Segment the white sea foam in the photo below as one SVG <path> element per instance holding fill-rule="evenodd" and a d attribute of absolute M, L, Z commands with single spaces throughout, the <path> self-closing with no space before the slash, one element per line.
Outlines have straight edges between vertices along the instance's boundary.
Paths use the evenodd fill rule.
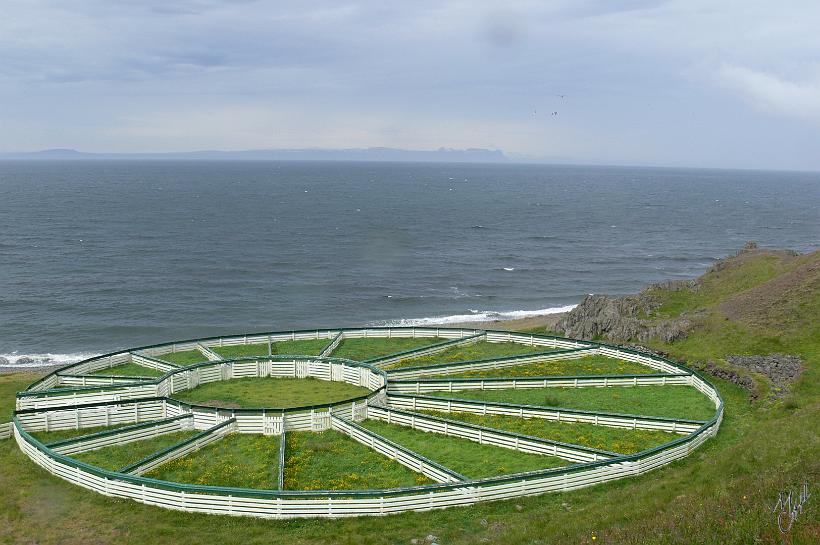
<path fill-rule="evenodd" d="M 371 325 L 390 326 L 417 326 L 440 325 L 468 322 L 481 322 L 497 320 L 509 320 L 525 318 L 568 312 L 578 305 L 573 304 L 564 306 L 533 310 L 497 311 L 490 311 L 469 309 L 470 314 L 464 314 L 417 318 L 410 318 L 390 320 L 375 323 Z"/>
<path fill-rule="evenodd" d="M 79 353 L 57 354 L 51 353 L 25 354 L 13 353 L 11 354 L 0 354 L 0 366 L 5 366 L 27 368 L 33 368 L 47 366 L 62 366 L 77 362 L 98 355 L 94 353 Z"/>

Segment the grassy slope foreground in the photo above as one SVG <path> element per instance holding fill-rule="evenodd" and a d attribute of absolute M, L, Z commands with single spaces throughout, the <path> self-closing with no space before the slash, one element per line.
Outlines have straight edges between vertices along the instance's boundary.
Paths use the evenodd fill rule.
<path fill-rule="evenodd" d="M 725 268 L 707 274 L 698 293 L 657 293 L 669 301 L 662 310 L 672 317 L 684 312 L 698 320 L 686 339 L 669 344 L 656 341 L 649 344 L 693 363 L 711 361 L 723 367 L 729 354 L 792 353 L 804 359 L 806 370 L 786 394 L 770 402 L 764 394 L 752 401 L 748 391 L 724 380 L 713 379 L 726 401 L 726 415 L 720 433 L 688 458 L 642 476 L 564 494 L 552 494 L 425 513 L 413 513 L 381 518 L 275 521 L 187 514 L 99 496 L 50 476 L 30 462 L 10 441 L 0 445 L 0 543 L 205 544 L 302 543 L 355 544 L 388 543 L 407 544 L 433 534 L 441 545 L 484 543 L 512 544 L 597 543 L 617 544 L 716 543 L 726 544 L 779 543 L 806 544 L 820 542 L 820 494 L 815 488 L 820 476 L 819 410 L 820 358 L 820 284 L 820 253 L 798 257 L 768 252 L 754 252 L 729 261 Z M 806 481 L 811 496 L 787 536 L 780 535 L 772 509 L 781 491 L 793 490 Z M 32 376 L 0 376 L 0 413 L 10 410 L 13 390 L 32 382 Z"/>

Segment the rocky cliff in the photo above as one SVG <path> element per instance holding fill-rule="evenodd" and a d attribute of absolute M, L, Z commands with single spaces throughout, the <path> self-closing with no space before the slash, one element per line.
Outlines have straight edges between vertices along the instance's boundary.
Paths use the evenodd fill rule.
<path fill-rule="evenodd" d="M 554 328 L 569 337 L 591 340 L 596 338 L 618 343 L 632 341 L 645 342 L 651 339 L 658 339 L 668 343 L 685 337 L 693 322 L 686 316 L 669 319 L 660 319 L 654 316 L 655 311 L 661 306 L 661 301 L 655 294 L 662 292 L 670 292 L 684 290 L 695 292 L 699 289 L 699 280 L 685 280 L 648 285 L 640 294 L 618 298 L 602 295 L 589 295 L 574 309 L 563 317 Z"/>

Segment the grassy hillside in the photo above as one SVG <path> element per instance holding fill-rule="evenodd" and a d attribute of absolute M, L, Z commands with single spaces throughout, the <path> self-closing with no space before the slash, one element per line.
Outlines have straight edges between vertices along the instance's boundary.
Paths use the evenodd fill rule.
<path fill-rule="evenodd" d="M 713 379 L 726 403 L 726 415 L 719 434 L 689 457 L 643 476 L 564 494 L 553 494 L 426 513 L 413 513 L 381 518 L 325 520 L 268 521 L 178 513 L 93 494 L 54 478 L 32 464 L 11 442 L 0 442 L 0 539 L 0 543 L 126 544 L 159 543 L 187 544 L 322 543 L 344 544 L 421 543 L 432 533 L 441 545 L 485 543 L 510 544 L 562 543 L 653 544 L 719 543 L 724 544 L 807 544 L 820 542 L 820 493 L 816 488 L 820 475 L 820 394 L 820 298 L 820 253 L 797 257 L 784 252 L 747 251 L 704 275 L 696 291 L 655 291 L 662 304 L 656 317 L 686 315 L 695 323 L 687 338 L 670 344 L 654 341 L 652 347 L 704 368 L 709 364 L 741 374 L 726 359 L 728 355 L 783 353 L 799 355 L 805 362 L 805 371 L 786 393 L 774 399 L 762 394 L 753 401 L 749 391 L 725 380 Z M 781 491 L 793 490 L 806 481 L 811 495 L 787 536 L 780 534 L 772 510 Z M 0 376 L 0 414 L 9 410 L 13 390 L 32 381 L 33 376 Z M 769 388 L 766 377 L 755 375 L 755 388 Z"/>
<path fill-rule="evenodd" d="M 805 361 L 807 375 L 794 386 L 810 398 L 817 394 L 810 377 L 816 377 L 820 350 L 820 251 L 798 256 L 782 251 L 750 250 L 721 262 L 699 279 L 695 290 L 661 291 L 648 292 L 662 304 L 656 313 L 658 318 L 684 315 L 694 322 L 694 328 L 685 339 L 670 344 L 651 342 L 652 347 L 665 351 L 701 369 L 710 364 L 744 375 L 752 375 L 761 395 L 773 386 L 766 378 L 727 363 L 726 356 L 782 353 L 797 355 Z"/>

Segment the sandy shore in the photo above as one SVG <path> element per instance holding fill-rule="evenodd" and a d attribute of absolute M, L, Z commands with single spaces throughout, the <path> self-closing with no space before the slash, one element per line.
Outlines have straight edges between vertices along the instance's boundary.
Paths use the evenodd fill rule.
<path fill-rule="evenodd" d="M 468 322 L 456 324 L 448 324 L 448 327 L 467 327 L 481 329 L 516 330 L 528 330 L 536 328 L 542 328 L 546 330 L 552 330 L 557 323 L 566 313 L 557 313 L 518 319 Z"/>
<path fill-rule="evenodd" d="M 530 330 L 536 328 L 542 328 L 546 330 L 552 330 L 555 325 L 566 313 L 557 313 L 553 314 L 510 320 L 499 320 L 487 321 L 467 322 L 455 324 L 447 324 L 446 327 L 466 327 L 478 329 L 521 330 Z M 23 373 L 30 374 L 33 376 L 46 374 L 62 367 L 62 365 L 57 366 L 28 367 L 6 366 L 0 366 L 0 374 Z"/>

